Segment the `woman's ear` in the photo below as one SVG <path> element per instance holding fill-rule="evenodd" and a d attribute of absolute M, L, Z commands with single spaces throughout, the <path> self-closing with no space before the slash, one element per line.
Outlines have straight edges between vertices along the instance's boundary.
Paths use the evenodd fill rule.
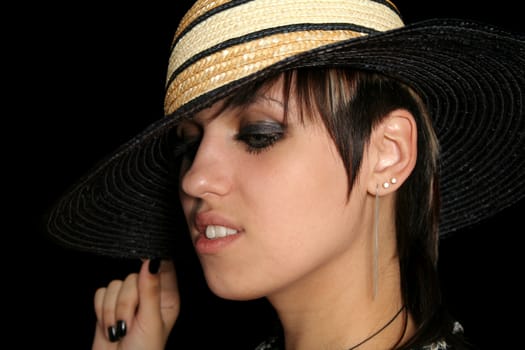
<path fill-rule="evenodd" d="M 407 109 L 397 109 L 392 111 L 376 126 L 372 132 L 368 149 L 368 153 L 370 161 L 370 173 L 368 185 L 368 192 L 374 196 L 377 190 L 381 194 L 386 194 L 395 191 L 408 177 L 412 171 L 415 165 L 417 157 L 417 128 L 415 120 L 412 114 Z"/>

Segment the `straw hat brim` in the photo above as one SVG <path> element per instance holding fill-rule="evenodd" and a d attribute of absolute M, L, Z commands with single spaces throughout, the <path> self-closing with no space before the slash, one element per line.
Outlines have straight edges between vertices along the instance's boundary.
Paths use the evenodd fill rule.
<path fill-rule="evenodd" d="M 47 217 L 46 225 L 51 237 L 67 247 L 109 256 L 137 258 L 148 257 L 171 257 L 176 236 L 186 229 L 178 205 L 177 175 L 173 173 L 173 164 L 166 140 L 167 131 L 179 120 L 191 115 L 248 83 L 292 68 L 336 66 L 379 72 L 398 79 L 410 85 L 420 94 L 427 105 L 441 146 L 441 171 L 440 180 L 442 200 L 440 234 L 444 236 L 492 216 L 525 197 L 525 38 L 481 23 L 440 19 L 424 21 L 386 32 L 347 40 L 305 52 L 283 60 L 241 79 L 229 83 L 187 102 L 172 113 L 154 123 L 113 152 L 60 198 Z"/>

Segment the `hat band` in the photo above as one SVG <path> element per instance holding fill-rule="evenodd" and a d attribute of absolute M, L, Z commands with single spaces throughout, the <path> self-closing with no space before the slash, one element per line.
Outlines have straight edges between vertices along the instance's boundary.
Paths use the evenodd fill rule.
<path fill-rule="evenodd" d="M 246 77 L 282 60 L 315 48 L 362 35 L 361 33 L 350 31 L 303 31 L 305 32 L 283 33 L 265 37 L 246 43 L 233 46 L 200 59 L 176 75 L 170 84 L 166 92 L 165 105 L 165 114 L 169 115 L 188 102 L 202 95 L 235 81 Z"/>
<path fill-rule="evenodd" d="M 282 60 L 319 47 L 366 34 L 394 29 L 403 26 L 403 22 L 392 6 L 385 2 L 354 0 L 325 0 L 320 4 L 318 0 L 302 0 L 301 11 L 297 11 L 298 0 L 254 0 L 222 2 L 211 9 L 203 5 L 197 9 L 191 10 L 183 20 L 178 30 L 168 67 L 168 75 L 165 105 L 165 114 L 171 114 L 181 106 L 202 94 L 249 75 Z"/>

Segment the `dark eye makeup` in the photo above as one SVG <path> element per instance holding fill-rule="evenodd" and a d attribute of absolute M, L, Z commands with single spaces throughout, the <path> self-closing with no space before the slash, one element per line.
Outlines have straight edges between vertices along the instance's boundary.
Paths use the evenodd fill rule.
<path fill-rule="evenodd" d="M 281 139 L 284 136 L 286 128 L 284 124 L 273 120 L 260 120 L 248 121 L 248 117 L 244 122 L 241 117 L 241 120 L 238 131 L 234 136 L 234 140 L 243 143 L 246 147 L 246 151 L 252 154 L 258 154 L 263 151 L 268 149 Z M 183 157 L 186 159 L 193 159 L 195 156 L 201 142 L 203 131 L 201 127 L 193 123 L 179 125 L 173 132 L 173 138 L 171 144 L 172 151 L 175 157 Z"/>
<path fill-rule="evenodd" d="M 189 126 L 184 126 L 180 125 L 173 129 L 170 136 L 171 136 L 170 142 L 172 151 L 175 157 L 181 157 L 193 159 L 197 151 L 200 141 L 202 132 L 197 125 L 192 124 Z"/>
<path fill-rule="evenodd" d="M 245 144 L 248 152 L 254 154 L 258 154 L 263 151 L 268 149 L 283 137 L 285 133 L 285 129 L 282 124 L 274 121 L 257 121 L 242 126 L 235 137 L 236 140 Z"/>

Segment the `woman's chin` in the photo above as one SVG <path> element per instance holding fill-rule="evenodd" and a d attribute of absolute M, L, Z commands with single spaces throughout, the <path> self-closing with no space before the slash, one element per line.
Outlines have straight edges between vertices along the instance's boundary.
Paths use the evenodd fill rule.
<path fill-rule="evenodd" d="M 213 293 L 217 296 L 224 299 L 238 301 L 242 301 L 258 299 L 264 297 L 264 293 L 260 291 L 256 290 L 252 287 L 240 284 L 238 279 L 232 282 L 222 280 L 218 281 L 211 279 L 206 276 L 208 286 Z"/>

